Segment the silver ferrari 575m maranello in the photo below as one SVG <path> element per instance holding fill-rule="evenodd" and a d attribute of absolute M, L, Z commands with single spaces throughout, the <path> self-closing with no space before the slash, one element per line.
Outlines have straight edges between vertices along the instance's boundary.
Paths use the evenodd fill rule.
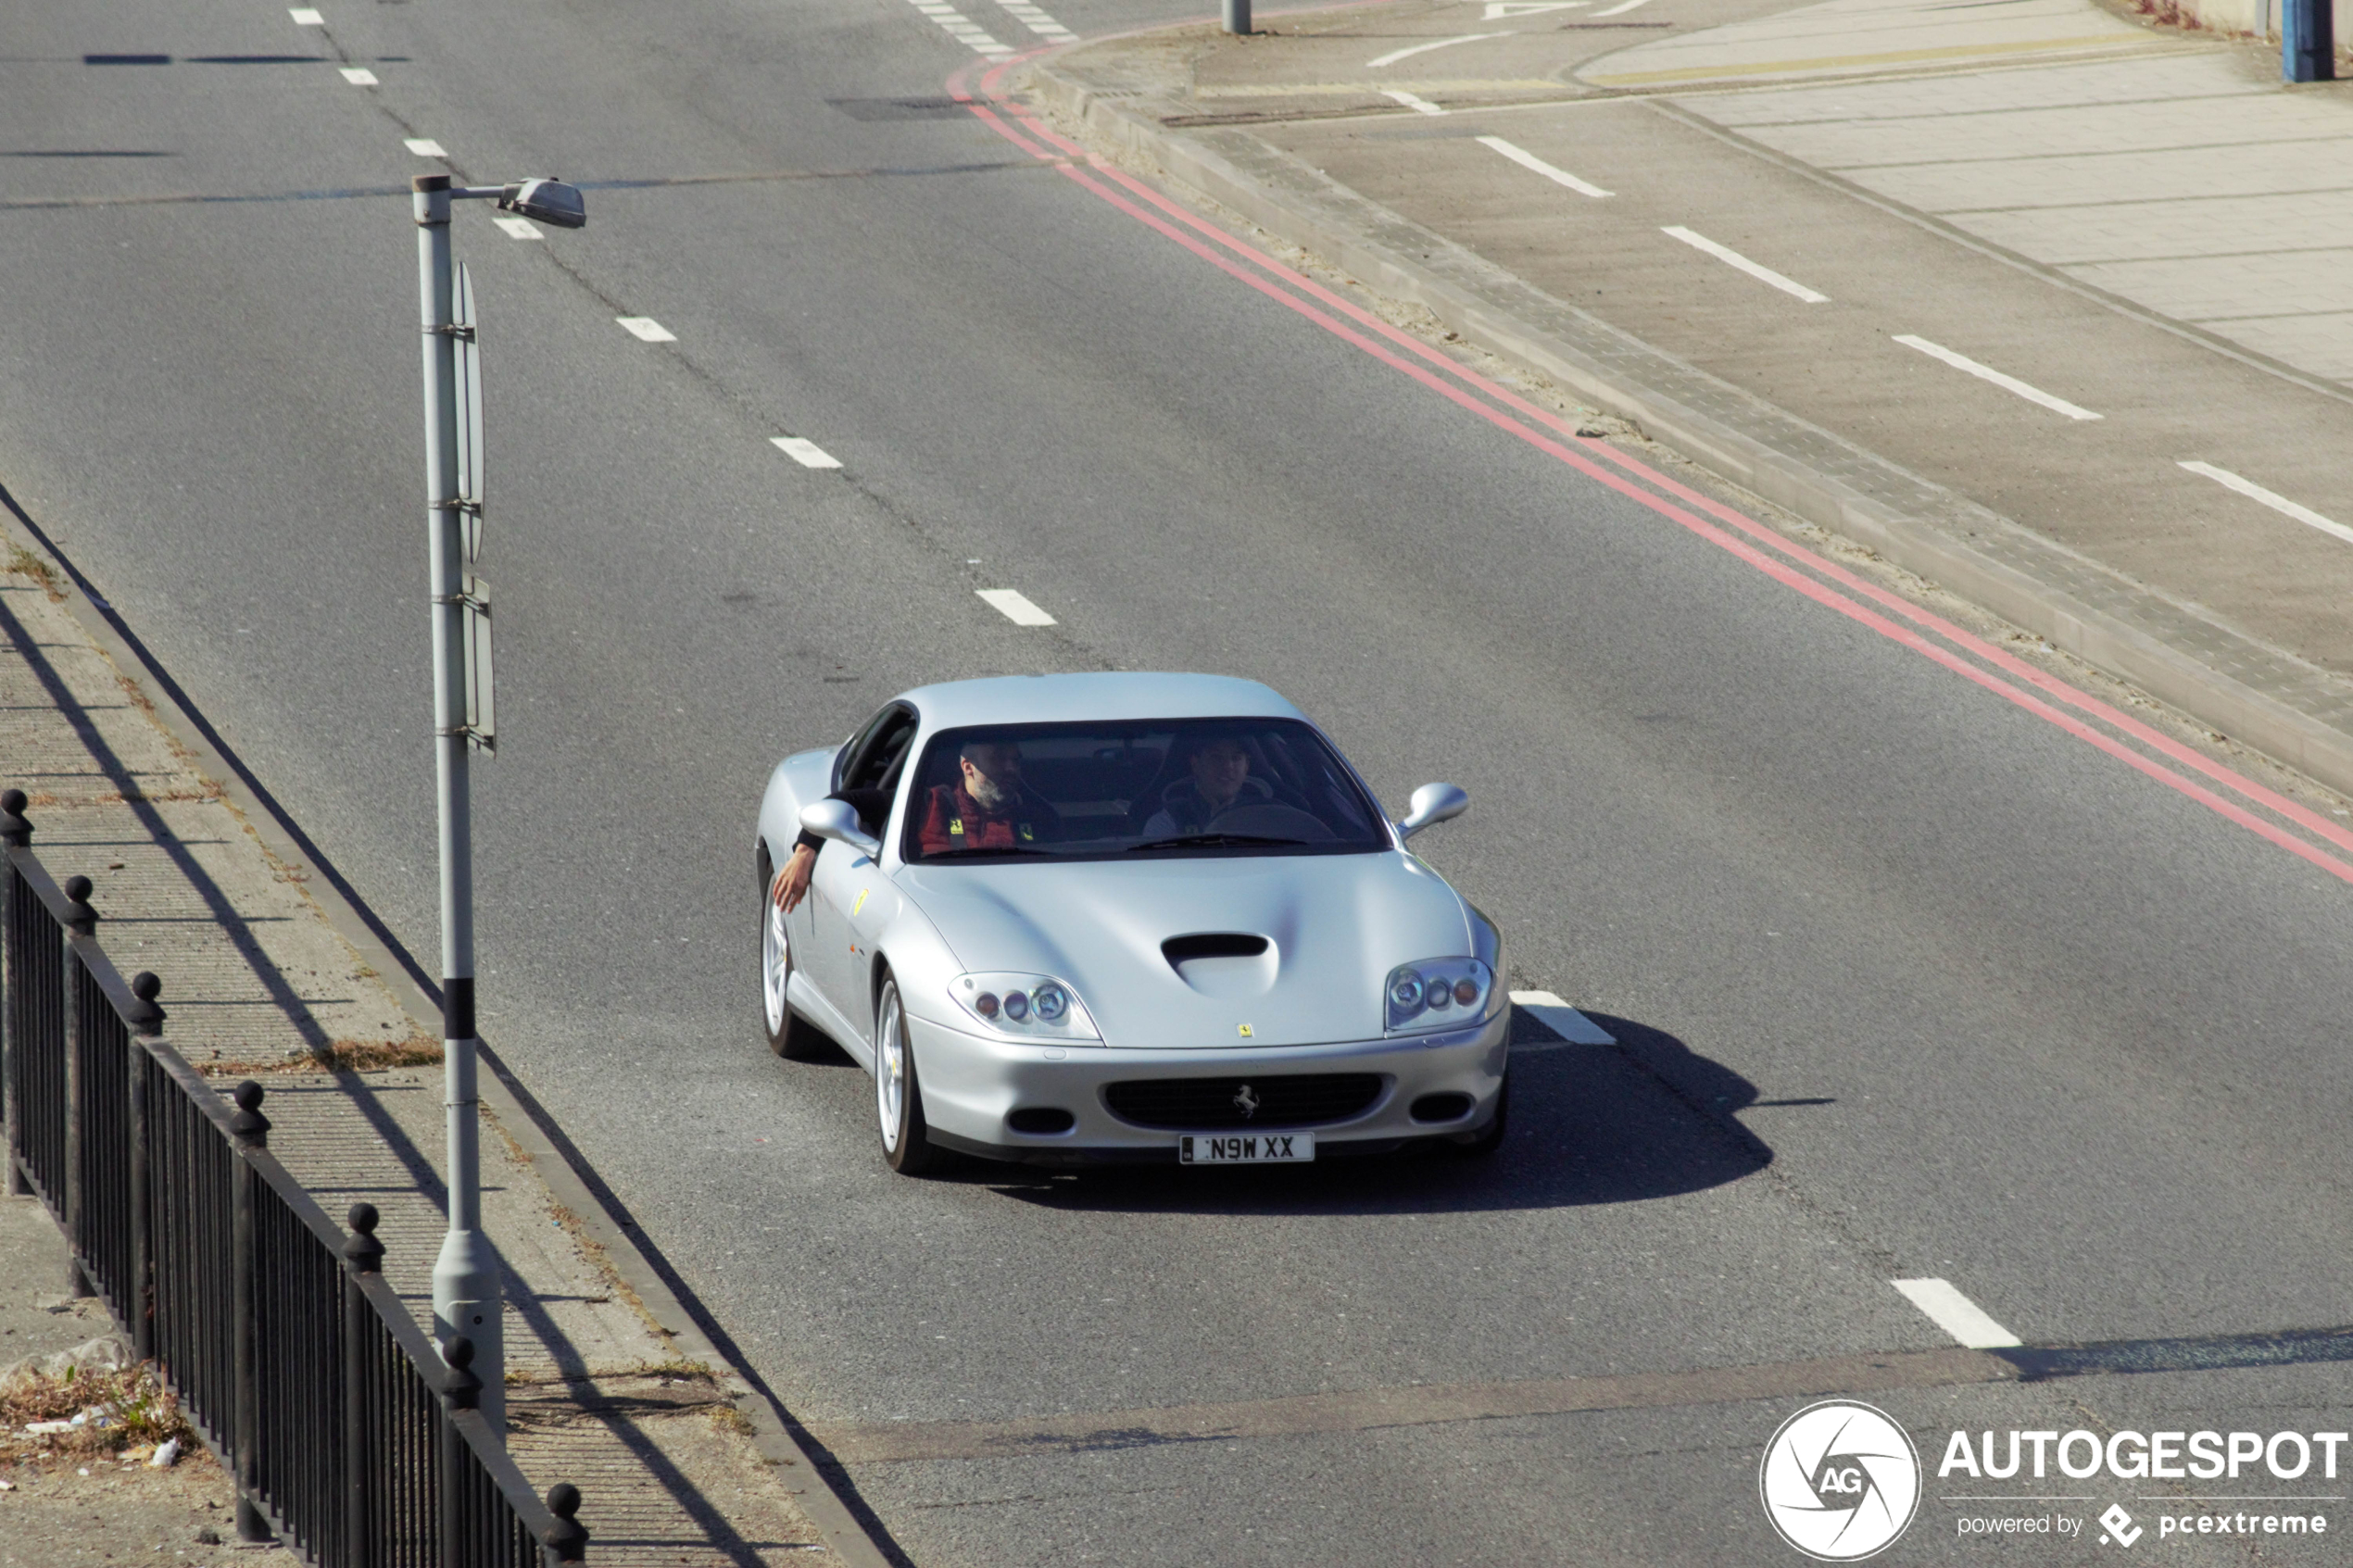
<path fill-rule="evenodd" d="M 895 1170 L 916 1173 L 951 1150 L 1006 1161 L 1280 1162 L 1434 1145 L 1478 1155 L 1494 1148 L 1505 1127 L 1508 1008 L 1496 927 L 1403 845 L 1412 834 L 1464 811 L 1467 797 L 1451 784 L 1425 784 L 1393 823 L 1336 747 L 1288 701 L 1256 682 L 1199 675 L 1100 673 L 983 679 L 923 687 L 893 699 L 842 745 L 787 757 L 771 775 L 758 823 L 765 1026 L 777 1055 L 804 1058 L 831 1037 L 874 1074 L 882 1148 Z"/>

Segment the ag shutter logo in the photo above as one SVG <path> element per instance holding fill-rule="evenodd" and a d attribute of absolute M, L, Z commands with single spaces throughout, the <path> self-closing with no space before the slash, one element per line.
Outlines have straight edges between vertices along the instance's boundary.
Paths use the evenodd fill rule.
<path fill-rule="evenodd" d="M 1869 1557 L 1894 1542 L 1913 1521 L 1921 1492 L 1921 1467 L 1916 1449 L 1901 1426 L 1876 1408 L 1850 1401 L 1828 1400 L 1805 1408 L 1784 1423 L 1768 1445 L 1759 1473 L 1760 1494 L 1768 1517 L 1782 1538 L 1797 1550 L 1820 1562 L 1849 1562 Z"/>

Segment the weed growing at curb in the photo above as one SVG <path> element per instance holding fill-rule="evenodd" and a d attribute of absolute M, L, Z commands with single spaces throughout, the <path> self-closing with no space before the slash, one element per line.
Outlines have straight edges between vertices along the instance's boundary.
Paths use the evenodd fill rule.
<path fill-rule="evenodd" d="M 400 1041 L 337 1040 L 306 1052 L 263 1060 L 207 1060 L 191 1063 L 207 1077 L 219 1077 L 330 1072 L 370 1072 L 409 1067 L 441 1065 L 444 1056 L 442 1041 L 421 1034 Z"/>
<path fill-rule="evenodd" d="M 32 580 L 53 603 L 62 603 L 66 596 L 57 582 L 56 572 L 47 560 L 20 545 L 12 545 L 5 570 L 10 573 L 21 575 Z"/>
<path fill-rule="evenodd" d="M 107 1458 L 118 1455 L 144 1458 L 158 1445 L 177 1438 L 187 1452 L 200 1451 L 195 1432 L 181 1413 L 176 1396 L 158 1382 L 149 1365 L 112 1370 L 77 1366 L 59 1378 L 20 1374 L 0 1391 L 0 1464 Z M 63 1432 L 30 1434 L 27 1425 L 69 1420 L 89 1411 L 98 1411 L 85 1425 Z"/>

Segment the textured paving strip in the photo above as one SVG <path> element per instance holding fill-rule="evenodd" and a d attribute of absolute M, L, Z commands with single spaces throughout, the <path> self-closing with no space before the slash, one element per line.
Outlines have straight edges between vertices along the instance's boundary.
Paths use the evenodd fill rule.
<path fill-rule="evenodd" d="M 54 876 L 90 875 L 102 944 L 125 973 L 150 969 L 162 980 L 167 1039 L 195 1064 L 226 1081 L 251 1073 L 265 1084 L 271 1150 L 334 1218 L 362 1199 L 379 1208 L 387 1279 L 429 1325 L 431 1273 L 443 1230 L 439 1047 L 329 923 L 299 872 L 283 863 L 152 717 L 141 692 L 45 589 L 38 557 L 17 556 L 0 577 L 0 783 L 27 790 L 36 851 Z M 512 1454 L 540 1489 L 564 1480 L 581 1487 L 595 1563 L 753 1564 L 825 1561 L 829 1555 L 712 1369 L 688 1365 L 493 1122 L 484 1144 L 484 1218 L 510 1272 L 507 1340 Z M 130 1471 L 94 1484 L 69 1472 L 31 1482 L 62 1499 L 73 1483 L 75 1506 L 29 1510 L 16 1491 L 0 1507 L 10 1561 L 41 1562 L 43 1532 L 69 1529 L 91 1511 L 135 1512 L 142 1486 L 176 1489 L 163 1510 L 174 1519 L 204 1505 L 180 1497 L 194 1482 Z M 413 1061 L 370 1071 L 327 1071 L 321 1052 Z M 0 1273 L 39 1266 L 0 1255 Z M 75 1320 L 105 1313 L 86 1301 Z"/>

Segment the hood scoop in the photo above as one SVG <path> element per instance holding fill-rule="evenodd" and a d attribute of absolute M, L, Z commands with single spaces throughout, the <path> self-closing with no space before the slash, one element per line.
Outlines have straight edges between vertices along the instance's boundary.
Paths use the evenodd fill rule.
<path fill-rule="evenodd" d="M 1222 998 L 1261 996 L 1272 988 L 1279 969 L 1279 955 L 1274 944 L 1265 935 L 1242 933 L 1201 933 L 1169 938 L 1161 945 L 1164 957 L 1188 986 L 1204 996 Z"/>

